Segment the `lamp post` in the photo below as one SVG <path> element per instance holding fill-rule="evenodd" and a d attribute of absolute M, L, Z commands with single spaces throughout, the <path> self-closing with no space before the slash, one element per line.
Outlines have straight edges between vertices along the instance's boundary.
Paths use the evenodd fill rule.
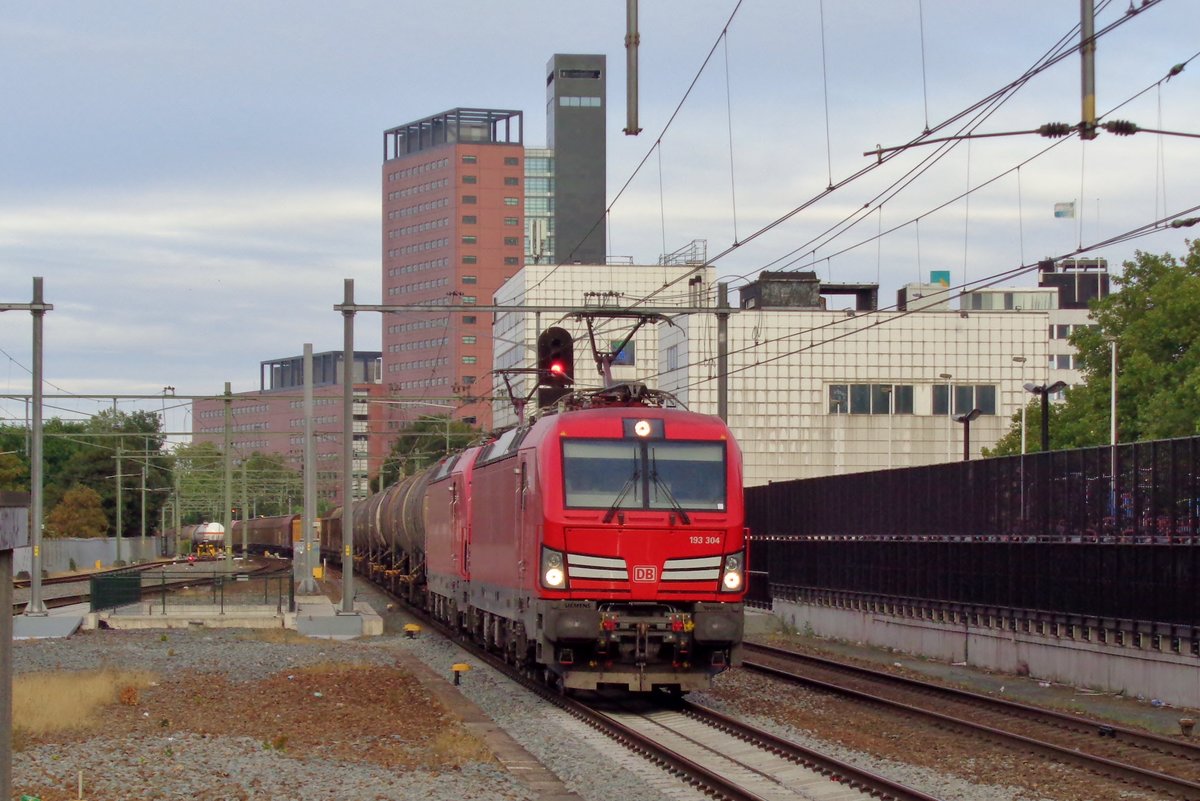
<path fill-rule="evenodd" d="M 1036 396 L 1041 396 L 1041 449 L 1044 453 L 1049 450 L 1049 396 L 1066 388 L 1067 384 L 1063 381 L 1057 381 L 1049 385 L 1035 385 L 1029 382 L 1023 385 L 1025 390 Z"/>
<path fill-rule="evenodd" d="M 947 394 L 947 416 L 948 420 L 947 437 L 947 462 L 952 460 L 951 444 L 952 420 L 953 409 L 951 380 L 952 376 L 950 373 L 940 373 L 938 377 L 946 382 Z"/>
<path fill-rule="evenodd" d="M 880 385 L 880 391 L 884 394 L 887 404 L 888 426 L 888 469 L 893 468 L 893 395 L 895 384 Z"/>
<path fill-rule="evenodd" d="M 963 424 L 964 428 L 963 447 L 963 461 L 968 461 L 970 458 L 970 437 L 969 433 L 970 427 L 970 423 L 976 419 L 982 414 L 981 410 L 977 408 L 973 408 L 970 412 L 963 414 L 954 416 L 954 421 Z"/>
<path fill-rule="evenodd" d="M 1021 410 L 1021 454 L 1023 455 L 1027 452 L 1026 427 L 1026 403 L 1022 403 Z M 1015 356 L 1011 358 L 1014 363 L 1018 364 L 1022 373 L 1021 377 L 1023 380 L 1023 371 L 1024 365 L 1027 360 L 1025 356 Z"/>
<path fill-rule="evenodd" d="M 1114 519 L 1116 518 L 1118 451 L 1117 399 L 1118 395 L 1117 378 L 1118 363 L 1117 340 L 1116 336 L 1109 336 L 1109 342 L 1111 351 L 1110 380 L 1110 440 L 1111 444 L 1110 465 L 1111 478 L 1110 483 L 1111 506 Z"/>

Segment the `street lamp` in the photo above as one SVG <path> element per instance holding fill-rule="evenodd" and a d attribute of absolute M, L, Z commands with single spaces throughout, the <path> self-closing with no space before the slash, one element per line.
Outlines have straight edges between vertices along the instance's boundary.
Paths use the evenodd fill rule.
<path fill-rule="evenodd" d="M 947 438 L 947 462 L 951 461 L 952 457 L 951 448 L 951 439 L 952 425 L 949 424 L 952 419 L 952 388 L 950 383 L 952 376 L 950 373 L 940 373 L 938 377 L 946 382 L 947 394 L 946 403 L 947 401 L 947 415 L 948 419 Z"/>
<path fill-rule="evenodd" d="M 1028 383 L 1023 384 L 1025 390 L 1036 396 L 1041 396 L 1041 450 L 1044 452 L 1049 450 L 1049 396 L 1066 388 L 1067 384 L 1063 381 L 1057 381 L 1047 386 Z"/>
<path fill-rule="evenodd" d="M 1026 443 L 1026 403 L 1022 403 L 1021 412 L 1021 452 L 1023 456 L 1027 451 Z M 1013 362 L 1018 364 L 1022 373 L 1021 377 L 1023 380 L 1023 371 L 1024 365 L 1027 360 L 1025 356 L 1015 356 L 1011 358 Z"/>
<path fill-rule="evenodd" d="M 981 410 L 977 408 L 973 408 L 970 412 L 954 416 L 954 421 L 963 424 L 964 428 L 963 447 L 963 461 L 968 461 L 970 458 L 970 437 L 969 433 L 970 427 L 970 423 L 976 419 L 982 414 Z"/>
<path fill-rule="evenodd" d="M 888 426 L 888 467 L 890 470 L 893 466 L 893 427 L 892 423 L 893 417 L 893 393 L 895 386 L 894 384 L 880 385 L 880 391 L 884 394 L 887 404 Z"/>

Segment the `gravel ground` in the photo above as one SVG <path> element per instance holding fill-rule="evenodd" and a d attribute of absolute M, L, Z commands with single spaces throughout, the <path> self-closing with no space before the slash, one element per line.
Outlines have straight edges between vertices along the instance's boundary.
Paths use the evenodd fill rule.
<path fill-rule="evenodd" d="M 552 794 L 507 770 L 456 711 L 428 691 L 429 671 L 448 678 L 451 664 L 464 660 L 473 666 L 456 691 L 562 780 L 556 800 L 571 792 L 584 801 L 683 801 L 702 797 L 626 752 L 582 723 L 534 699 L 448 642 L 427 633 L 410 640 L 400 633 L 405 620 L 368 586 L 360 593 L 384 615 L 385 636 L 368 640 L 337 642 L 233 630 L 105 631 L 82 633 L 65 640 L 22 641 L 14 644 L 14 672 L 111 668 L 154 671 L 158 683 L 141 691 L 137 704 L 107 707 L 98 724 L 82 731 L 19 739 L 13 762 L 15 799 L 25 792 L 46 801 L 75 800 L 78 771 L 85 772 L 85 799 L 387 799 L 532 801 Z M 797 695 L 779 704 L 778 690 L 731 670 L 711 693 L 693 694 L 701 701 L 747 714 L 802 742 L 838 739 L 832 746 L 840 757 L 875 765 L 878 771 L 951 801 L 1038 801 L 1065 796 L 1004 786 L 1005 765 L 981 772 L 947 770 L 942 762 L 918 760 L 910 766 L 899 755 L 918 750 L 903 732 L 883 733 L 889 759 L 855 749 L 855 737 L 823 737 L 817 725 L 793 715 L 796 707 L 814 703 Z M 829 725 L 850 732 L 875 726 L 844 711 Z M 1042 782 L 1055 783 L 1054 771 L 1041 771 Z"/>

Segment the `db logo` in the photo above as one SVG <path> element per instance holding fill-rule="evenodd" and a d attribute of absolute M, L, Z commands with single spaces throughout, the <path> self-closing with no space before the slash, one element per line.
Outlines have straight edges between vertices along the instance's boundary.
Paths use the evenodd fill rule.
<path fill-rule="evenodd" d="M 655 582 L 657 577 L 657 570 L 656 566 L 634 566 L 633 582 Z"/>

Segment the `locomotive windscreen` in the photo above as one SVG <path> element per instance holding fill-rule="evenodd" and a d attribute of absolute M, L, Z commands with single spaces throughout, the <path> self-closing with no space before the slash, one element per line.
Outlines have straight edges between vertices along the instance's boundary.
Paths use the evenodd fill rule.
<path fill-rule="evenodd" d="M 563 470 L 566 506 L 572 508 L 662 509 L 724 510 L 726 502 L 726 453 L 724 443 L 653 440 L 644 442 L 569 439 L 563 441 Z"/>

